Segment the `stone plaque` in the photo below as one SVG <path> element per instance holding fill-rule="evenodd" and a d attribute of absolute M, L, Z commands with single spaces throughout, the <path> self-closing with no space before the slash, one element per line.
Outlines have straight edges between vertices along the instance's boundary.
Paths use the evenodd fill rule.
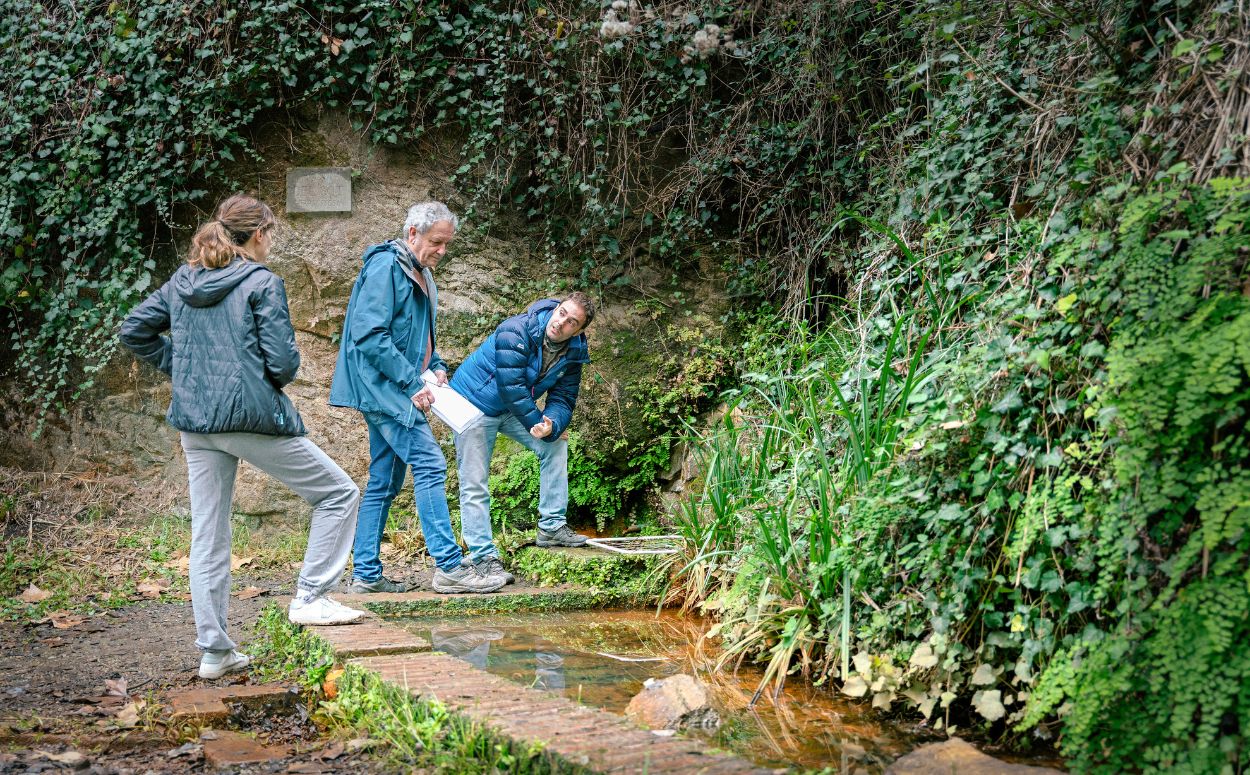
<path fill-rule="evenodd" d="M 318 167 L 316 168 L 293 168 L 288 171 L 286 209 L 287 213 L 328 213 L 351 212 L 352 208 L 351 187 L 351 168 L 333 167 Z"/>

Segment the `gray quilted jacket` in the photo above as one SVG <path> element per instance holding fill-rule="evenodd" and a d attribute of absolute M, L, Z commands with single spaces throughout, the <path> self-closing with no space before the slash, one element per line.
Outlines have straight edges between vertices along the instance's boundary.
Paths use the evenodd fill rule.
<path fill-rule="evenodd" d="M 196 433 L 247 432 L 281 436 L 302 436 L 306 430 L 296 409 L 281 389 L 294 378 L 300 363 L 282 280 L 264 266 L 237 256 L 231 264 L 217 270 L 181 266 L 167 283 L 136 307 L 121 325 L 120 340 L 140 358 L 170 376 L 174 385 L 167 420 L 176 429 Z"/>

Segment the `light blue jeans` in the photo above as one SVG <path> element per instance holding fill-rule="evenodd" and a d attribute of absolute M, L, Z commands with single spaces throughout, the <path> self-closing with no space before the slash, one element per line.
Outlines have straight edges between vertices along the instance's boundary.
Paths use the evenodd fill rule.
<path fill-rule="evenodd" d="M 380 546 L 391 504 L 402 487 L 409 467 L 413 475 L 414 500 L 427 549 L 440 570 L 452 571 L 462 563 L 463 553 L 453 534 L 445 489 L 446 461 L 428 423 L 421 418 L 411 429 L 382 414 L 368 413 L 363 416 L 368 427 L 371 459 L 368 483 L 360 502 L 353 552 L 353 578 L 372 583 L 383 575 L 379 556 Z"/>
<path fill-rule="evenodd" d="M 490 515 L 489 468 L 498 433 L 502 433 L 533 452 L 538 458 L 540 470 L 539 529 L 552 532 L 565 525 L 568 500 L 568 441 L 561 439 L 551 442 L 535 439 L 514 415 L 506 413 L 497 417 L 484 416 L 468 428 L 454 436 L 458 468 L 462 534 L 473 563 L 499 553 L 494 545 Z"/>

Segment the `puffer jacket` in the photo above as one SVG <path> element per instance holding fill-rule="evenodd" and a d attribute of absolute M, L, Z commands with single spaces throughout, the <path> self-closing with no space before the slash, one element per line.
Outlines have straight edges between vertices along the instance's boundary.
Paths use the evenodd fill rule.
<path fill-rule="evenodd" d="M 544 299 L 531 304 L 525 313 L 507 319 L 474 351 L 456 371 L 450 385 L 488 416 L 496 417 L 507 411 L 515 415 L 527 429 L 542 422 L 544 415 L 552 419 L 553 430 L 543 441 L 552 442 L 557 440 L 570 423 L 579 393 L 583 365 L 590 362 L 587 340 L 582 332 L 569 340 L 568 349 L 540 381 L 538 375 L 541 365 L 541 349 L 546 325 L 560 302 L 555 299 Z M 548 396 L 544 408 L 538 408 L 536 400 L 544 394 Z"/>
<path fill-rule="evenodd" d="M 397 253 L 404 248 L 393 241 L 372 246 L 363 254 L 363 265 L 353 288 L 346 313 L 330 394 L 330 405 L 384 414 L 407 427 L 426 421 L 425 415 L 412 404 L 411 397 L 422 388 L 419 366 L 423 362 L 427 341 L 436 343 L 435 332 L 437 289 L 431 271 L 421 268 L 429 297 L 405 273 Z M 434 346 L 428 366 L 431 371 L 448 370 Z"/>
<path fill-rule="evenodd" d="M 177 430 L 199 433 L 248 432 L 279 436 L 300 436 L 306 432 L 300 415 L 281 389 L 293 380 L 300 364 L 283 281 L 263 265 L 238 257 L 218 270 L 181 266 L 167 283 L 136 307 L 121 325 L 120 341 L 141 359 L 172 377 L 172 399 L 166 419 Z"/>

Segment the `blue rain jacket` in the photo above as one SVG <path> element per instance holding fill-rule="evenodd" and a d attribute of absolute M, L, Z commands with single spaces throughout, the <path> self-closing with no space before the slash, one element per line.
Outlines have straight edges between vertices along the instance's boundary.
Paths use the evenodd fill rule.
<path fill-rule="evenodd" d="M 384 414 L 407 427 L 427 421 L 424 415 L 410 400 L 422 387 L 419 368 L 424 358 L 427 341 L 434 342 L 438 290 L 429 269 L 419 268 L 429 291 L 429 297 L 409 278 L 399 259 L 400 246 L 390 242 L 371 246 L 363 254 L 363 265 L 353 288 L 346 313 L 329 400 L 331 405 Z M 427 368 L 435 371 L 448 369 L 434 349 Z"/>

